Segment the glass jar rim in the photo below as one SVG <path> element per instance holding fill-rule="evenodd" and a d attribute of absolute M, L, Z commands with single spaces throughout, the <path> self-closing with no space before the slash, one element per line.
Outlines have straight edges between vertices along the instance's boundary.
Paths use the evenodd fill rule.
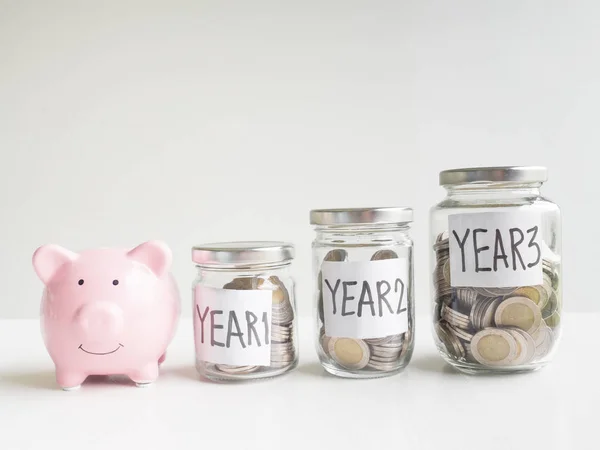
<path fill-rule="evenodd" d="M 225 242 L 204 244 L 192 247 L 192 260 L 199 266 L 216 268 L 221 267 L 225 268 L 238 266 L 245 267 L 272 265 L 283 265 L 293 260 L 295 253 L 293 244 L 279 241 L 239 241 L 235 242 Z"/>
<path fill-rule="evenodd" d="M 369 225 L 397 225 L 402 226 L 413 222 L 413 209 L 406 207 L 370 207 L 368 208 L 347 208 L 325 209 L 316 209 L 310 211 L 310 221 L 311 225 L 324 226 Z"/>
<path fill-rule="evenodd" d="M 497 166 L 493 167 L 477 167 L 452 169 L 439 172 L 439 184 L 442 186 L 452 186 L 472 184 L 499 183 L 543 183 L 548 180 L 547 168 L 542 166 Z"/>

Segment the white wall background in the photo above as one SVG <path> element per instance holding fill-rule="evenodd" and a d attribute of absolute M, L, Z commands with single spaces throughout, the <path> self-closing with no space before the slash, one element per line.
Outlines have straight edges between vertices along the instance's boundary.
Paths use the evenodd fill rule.
<path fill-rule="evenodd" d="M 37 317 L 42 286 L 31 269 L 31 254 L 39 244 L 55 242 L 75 250 L 104 245 L 130 246 L 155 237 L 169 242 L 175 253 L 174 271 L 187 304 L 195 270 L 189 257 L 192 244 L 219 240 L 276 239 L 293 241 L 297 247 L 296 273 L 302 314 L 310 314 L 310 244 L 313 234 L 307 219 L 309 208 L 405 204 L 415 208 L 417 309 L 428 310 L 428 208 L 444 195 L 436 180 L 440 170 L 459 166 L 529 164 L 548 165 L 551 178 L 544 192 L 563 207 L 564 224 L 565 307 L 573 311 L 600 310 L 594 282 L 597 277 L 598 172 L 600 81 L 600 1 L 442 1 L 160 1 L 0 1 L 0 220 L 2 289 L 0 317 Z"/>

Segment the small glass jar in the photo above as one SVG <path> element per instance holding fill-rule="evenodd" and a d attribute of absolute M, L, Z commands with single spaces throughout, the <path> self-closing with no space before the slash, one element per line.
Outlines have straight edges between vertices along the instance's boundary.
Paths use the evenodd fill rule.
<path fill-rule="evenodd" d="M 193 306 L 196 359 L 196 367 L 201 376 L 214 380 L 249 380 L 277 376 L 297 367 L 298 355 L 296 308 L 294 280 L 290 274 L 290 267 L 294 254 L 293 245 L 282 242 L 231 242 L 201 245 L 193 248 L 192 257 L 198 269 L 198 275 L 193 284 Z"/>
<path fill-rule="evenodd" d="M 341 209 L 313 210 L 310 214 L 310 222 L 315 226 L 316 236 L 313 242 L 313 273 L 316 286 L 314 297 L 317 324 L 316 341 L 317 352 L 321 363 L 327 372 L 338 376 L 350 378 L 372 378 L 386 376 L 400 372 L 410 361 L 414 345 L 413 262 L 413 244 L 408 233 L 413 215 L 412 208 L 361 208 L 357 209 Z"/>
<path fill-rule="evenodd" d="M 430 210 L 431 232 L 434 336 L 438 349 L 445 362 L 468 374 L 519 372 L 535 370 L 542 367 L 551 360 L 561 333 L 560 320 L 562 308 L 561 281 L 561 219 L 559 207 L 541 195 L 540 187 L 548 178 L 544 167 L 489 167 L 448 170 L 440 173 L 439 182 L 447 191 L 447 196 Z"/>

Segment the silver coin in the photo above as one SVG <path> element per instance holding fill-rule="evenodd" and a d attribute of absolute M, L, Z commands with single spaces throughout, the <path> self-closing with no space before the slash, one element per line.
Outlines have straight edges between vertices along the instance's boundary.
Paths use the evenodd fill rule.
<path fill-rule="evenodd" d="M 365 343 L 366 342 L 373 345 L 397 344 L 401 345 L 404 339 L 404 334 L 398 334 L 396 335 L 391 335 L 380 338 L 371 338 L 365 339 Z"/>
<path fill-rule="evenodd" d="M 434 327 L 436 334 L 441 342 L 446 348 L 448 354 L 457 358 L 464 358 L 465 354 L 465 350 L 462 344 L 459 339 L 450 332 L 444 322 L 437 322 Z"/>
<path fill-rule="evenodd" d="M 323 261 L 344 262 L 348 260 L 348 254 L 346 250 L 342 249 L 337 249 L 329 251 L 325 256 Z"/>
<path fill-rule="evenodd" d="M 398 254 L 391 250 L 386 249 L 384 250 L 380 250 L 374 253 L 371 258 L 371 261 L 394 259 L 398 258 Z"/>
<path fill-rule="evenodd" d="M 454 294 L 456 298 L 458 304 L 460 308 L 464 311 L 470 312 L 478 299 L 478 295 L 476 291 L 472 289 L 463 287 L 455 289 Z"/>
<path fill-rule="evenodd" d="M 467 342 L 470 342 L 473 336 L 472 334 L 465 330 L 454 326 L 448 323 L 447 328 L 460 339 Z"/>
<path fill-rule="evenodd" d="M 367 367 L 378 371 L 389 372 L 394 370 L 398 368 L 399 367 L 399 363 L 398 362 L 386 364 L 384 363 L 373 362 L 369 362 Z"/>
<path fill-rule="evenodd" d="M 290 366 L 294 361 L 294 360 L 290 361 L 282 361 L 284 362 L 276 361 L 272 361 L 270 367 L 275 368 L 282 368 Z"/>
<path fill-rule="evenodd" d="M 257 370 L 260 366 L 251 365 L 241 366 L 233 365 L 219 364 L 215 364 L 215 368 L 220 371 L 229 374 L 240 374 L 251 373 Z"/>
<path fill-rule="evenodd" d="M 394 358 L 395 359 L 400 355 L 401 349 L 402 348 L 399 348 L 393 351 L 388 351 L 382 350 L 378 348 L 371 347 L 371 353 L 372 357 L 390 358 Z"/>

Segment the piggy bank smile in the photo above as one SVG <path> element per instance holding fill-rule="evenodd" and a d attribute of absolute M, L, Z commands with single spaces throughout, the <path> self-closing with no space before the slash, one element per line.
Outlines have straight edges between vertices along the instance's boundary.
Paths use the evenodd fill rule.
<path fill-rule="evenodd" d="M 116 352 L 121 348 L 124 347 L 123 344 L 119 343 L 117 348 L 111 351 L 105 352 L 94 352 L 87 350 L 83 347 L 83 343 L 77 348 L 84 352 L 91 355 L 96 355 L 101 356 L 108 355 L 112 354 Z"/>

